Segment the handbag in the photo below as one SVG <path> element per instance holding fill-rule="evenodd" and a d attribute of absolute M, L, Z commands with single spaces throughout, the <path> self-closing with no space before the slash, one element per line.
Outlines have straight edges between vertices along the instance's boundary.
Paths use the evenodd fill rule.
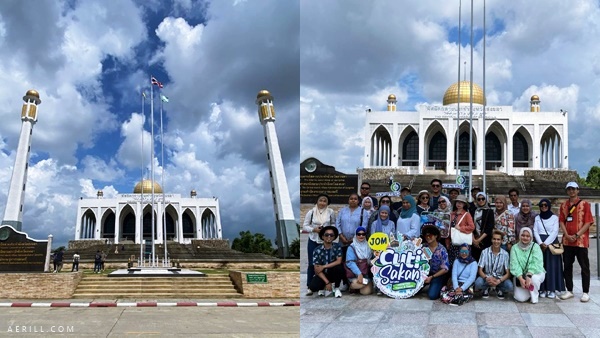
<path fill-rule="evenodd" d="M 369 260 L 367 259 L 356 259 L 355 262 L 360 270 L 363 277 L 367 277 L 369 273 Z M 352 270 L 347 267 L 344 263 L 344 267 L 346 274 L 347 279 L 356 278 L 356 276 L 352 271 Z M 356 256 L 356 253 L 353 247 L 350 247 L 355 253 Z"/>
<path fill-rule="evenodd" d="M 471 245 L 472 245 L 472 234 L 465 234 L 461 232 L 457 229 L 454 227 L 458 224 L 460 224 L 463 219 L 466 215 L 466 211 L 457 224 L 456 221 L 456 216 L 455 218 L 452 223 L 453 223 L 451 229 L 451 241 L 453 245 L 461 245 L 465 243 Z"/>
<path fill-rule="evenodd" d="M 558 241 L 558 235 L 557 237 L 552 244 L 549 245 L 548 248 L 552 254 L 553 255 L 559 255 L 563 254 L 564 250 L 564 247 L 562 243 Z M 543 226 L 546 233 L 547 234 L 548 234 L 543 221 L 540 216 L 540 220 Z"/>

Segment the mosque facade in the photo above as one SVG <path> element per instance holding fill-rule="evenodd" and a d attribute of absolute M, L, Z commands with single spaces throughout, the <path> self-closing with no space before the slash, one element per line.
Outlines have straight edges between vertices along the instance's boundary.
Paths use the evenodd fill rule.
<path fill-rule="evenodd" d="M 530 102 L 530 111 L 522 112 L 514 111 L 512 106 L 486 106 L 483 91 L 477 84 L 473 84 L 473 101 L 472 124 L 470 124 L 470 82 L 461 81 L 450 86 L 445 93 L 442 105 L 419 105 L 416 111 L 396 111 L 396 96 L 390 93 L 387 102 L 387 111 L 375 111 L 367 110 L 365 132 L 364 168 L 396 168 L 407 174 L 423 174 L 431 170 L 442 170 L 449 174 L 454 174 L 457 168 L 456 159 L 456 145 L 458 141 L 458 167 L 462 170 L 469 170 L 469 141 L 472 134 L 472 162 L 473 174 L 481 175 L 484 169 L 501 172 L 511 175 L 523 175 L 526 169 L 551 170 L 568 169 L 568 120 L 566 111 L 550 112 L 541 110 L 540 99 L 536 94 L 532 96 Z"/>
<path fill-rule="evenodd" d="M 113 243 L 140 243 L 142 238 L 147 241 L 152 238 L 152 190 L 154 190 L 154 228 L 155 244 L 163 244 L 163 224 L 166 224 L 166 238 L 183 244 L 190 244 L 193 239 L 222 239 L 219 203 L 218 198 L 198 198 L 195 190 L 190 191 L 190 197 L 183 197 L 179 194 L 164 194 L 160 185 L 149 180 L 143 180 L 135 185 L 133 193 L 129 194 L 120 194 L 114 198 L 104 198 L 102 191 L 98 191 L 97 198 L 80 199 L 78 205 L 75 239 L 80 240 L 92 239 L 101 240 L 107 240 Z"/>

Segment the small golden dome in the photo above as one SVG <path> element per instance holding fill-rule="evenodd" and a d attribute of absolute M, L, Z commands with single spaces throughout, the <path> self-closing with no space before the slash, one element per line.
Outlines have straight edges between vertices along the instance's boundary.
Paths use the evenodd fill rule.
<path fill-rule="evenodd" d="M 537 95 L 533 95 L 530 100 L 533 101 L 539 101 L 539 96 Z"/>
<path fill-rule="evenodd" d="M 443 105 L 448 105 L 453 104 L 459 102 L 458 95 L 458 83 L 454 83 L 447 89 L 444 95 L 443 100 Z M 460 81 L 460 102 L 463 103 L 470 103 L 470 81 Z M 482 88 L 478 85 L 474 83 L 473 86 L 473 104 L 485 104 L 485 100 Z"/>
<path fill-rule="evenodd" d="M 257 95 L 257 99 L 263 96 L 269 96 L 271 95 L 269 91 L 264 89 L 260 91 L 259 91 Z"/>
<path fill-rule="evenodd" d="M 388 97 L 388 101 L 391 100 L 396 100 L 396 96 L 394 94 L 390 94 Z"/>
<path fill-rule="evenodd" d="M 26 92 L 26 96 L 33 96 L 39 99 L 39 94 L 36 90 L 32 89 L 31 89 Z"/>
<path fill-rule="evenodd" d="M 135 185 L 133 193 L 140 194 L 138 193 L 151 194 L 152 192 L 152 181 L 150 180 L 144 180 L 141 182 L 139 182 Z M 161 193 L 163 192 L 161 187 L 158 183 L 154 182 L 154 193 Z M 143 192 L 142 190 L 143 187 Z"/>

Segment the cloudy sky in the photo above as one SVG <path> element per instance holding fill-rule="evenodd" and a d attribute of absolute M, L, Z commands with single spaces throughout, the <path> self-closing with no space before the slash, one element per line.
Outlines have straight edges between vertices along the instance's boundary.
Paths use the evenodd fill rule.
<path fill-rule="evenodd" d="M 417 103 L 441 104 L 445 90 L 457 81 L 458 39 L 458 0 L 448 1 L 427 0 L 421 1 L 365 1 L 359 0 L 335 1 L 303 0 L 300 5 L 301 17 L 300 53 L 301 75 L 300 93 L 301 129 L 301 160 L 313 156 L 343 172 L 354 173 L 363 163 L 365 109 L 386 110 L 387 94 L 394 93 L 398 99 L 398 110 L 414 111 Z M 512 105 L 516 111 L 529 111 L 529 99 L 534 93 L 540 96 L 542 111 L 568 110 L 569 123 L 569 165 L 584 177 L 591 166 L 597 165 L 600 154 L 600 135 L 595 128 L 600 121 L 600 48 L 597 42 L 600 35 L 600 4 L 590 0 L 574 1 L 551 0 L 511 1 L 486 0 L 486 86 L 488 105 Z M 483 1 L 475 1 L 474 12 L 474 83 L 482 84 Z M 462 1 L 461 55 L 464 61 L 470 52 L 470 1 Z"/>
<path fill-rule="evenodd" d="M 79 197 L 95 198 L 97 190 L 103 189 L 105 198 L 132 191 L 141 174 L 141 135 L 144 122 L 145 149 L 149 151 L 150 129 L 149 105 L 141 116 L 141 90 L 150 91 L 149 76 L 153 75 L 164 84 L 163 92 L 171 101 L 165 105 L 165 191 L 186 196 L 195 188 L 200 197 L 219 197 L 224 238 L 234 239 L 242 229 L 263 233 L 275 240 L 275 224 L 262 128 L 259 122 L 254 101 L 259 90 L 268 89 L 274 97 L 277 114 L 276 125 L 293 205 L 299 206 L 299 23 L 299 5 L 297 1 L 244 0 L 200 1 L 187 0 L 113 1 L 0 1 L 0 76 L 3 86 L 0 97 L 0 205 L 3 212 L 19 135 L 22 97 L 29 88 L 39 90 L 42 101 L 34 131 L 22 229 L 38 239 L 53 234 L 57 243 L 63 245 L 73 238 Z M 157 175 L 163 171 L 157 151 Z M 150 166 L 150 156 L 146 153 L 146 169 Z"/>

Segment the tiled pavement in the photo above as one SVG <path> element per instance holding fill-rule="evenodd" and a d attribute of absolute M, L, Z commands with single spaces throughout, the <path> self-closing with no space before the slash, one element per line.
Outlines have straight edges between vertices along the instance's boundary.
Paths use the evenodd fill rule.
<path fill-rule="evenodd" d="M 397 300 L 382 296 L 371 295 L 367 296 L 344 294 L 342 298 L 311 296 L 306 298 L 306 255 L 303 251 L 301 270 L 301 298 L 300 319 L 301 337 L 379 336 L 418 337 L 588 337 L 600 337 L 600 282 L 597 277 L 595 239 L 593 239 L 590 254 L 592 277 L 590 294 L 591 300 L 587 303 L 580 303 L 581 289 L 580 279 L 575 281 L 574 298 L 567 300 L 540 298 L 539 304 L 517 303 L 509 296 L 502 300 L 497 299 L 492 291 L 488 299 L 477 298 L 462 306 L 450 306 L 437 301 L 430 301 L 423 292 L 410 299 Z M 306 249 L 306 235 L 302 234 L 302 250 Z M 575 276 L 580 276 L 577 267 L 574 272 Z"/>

